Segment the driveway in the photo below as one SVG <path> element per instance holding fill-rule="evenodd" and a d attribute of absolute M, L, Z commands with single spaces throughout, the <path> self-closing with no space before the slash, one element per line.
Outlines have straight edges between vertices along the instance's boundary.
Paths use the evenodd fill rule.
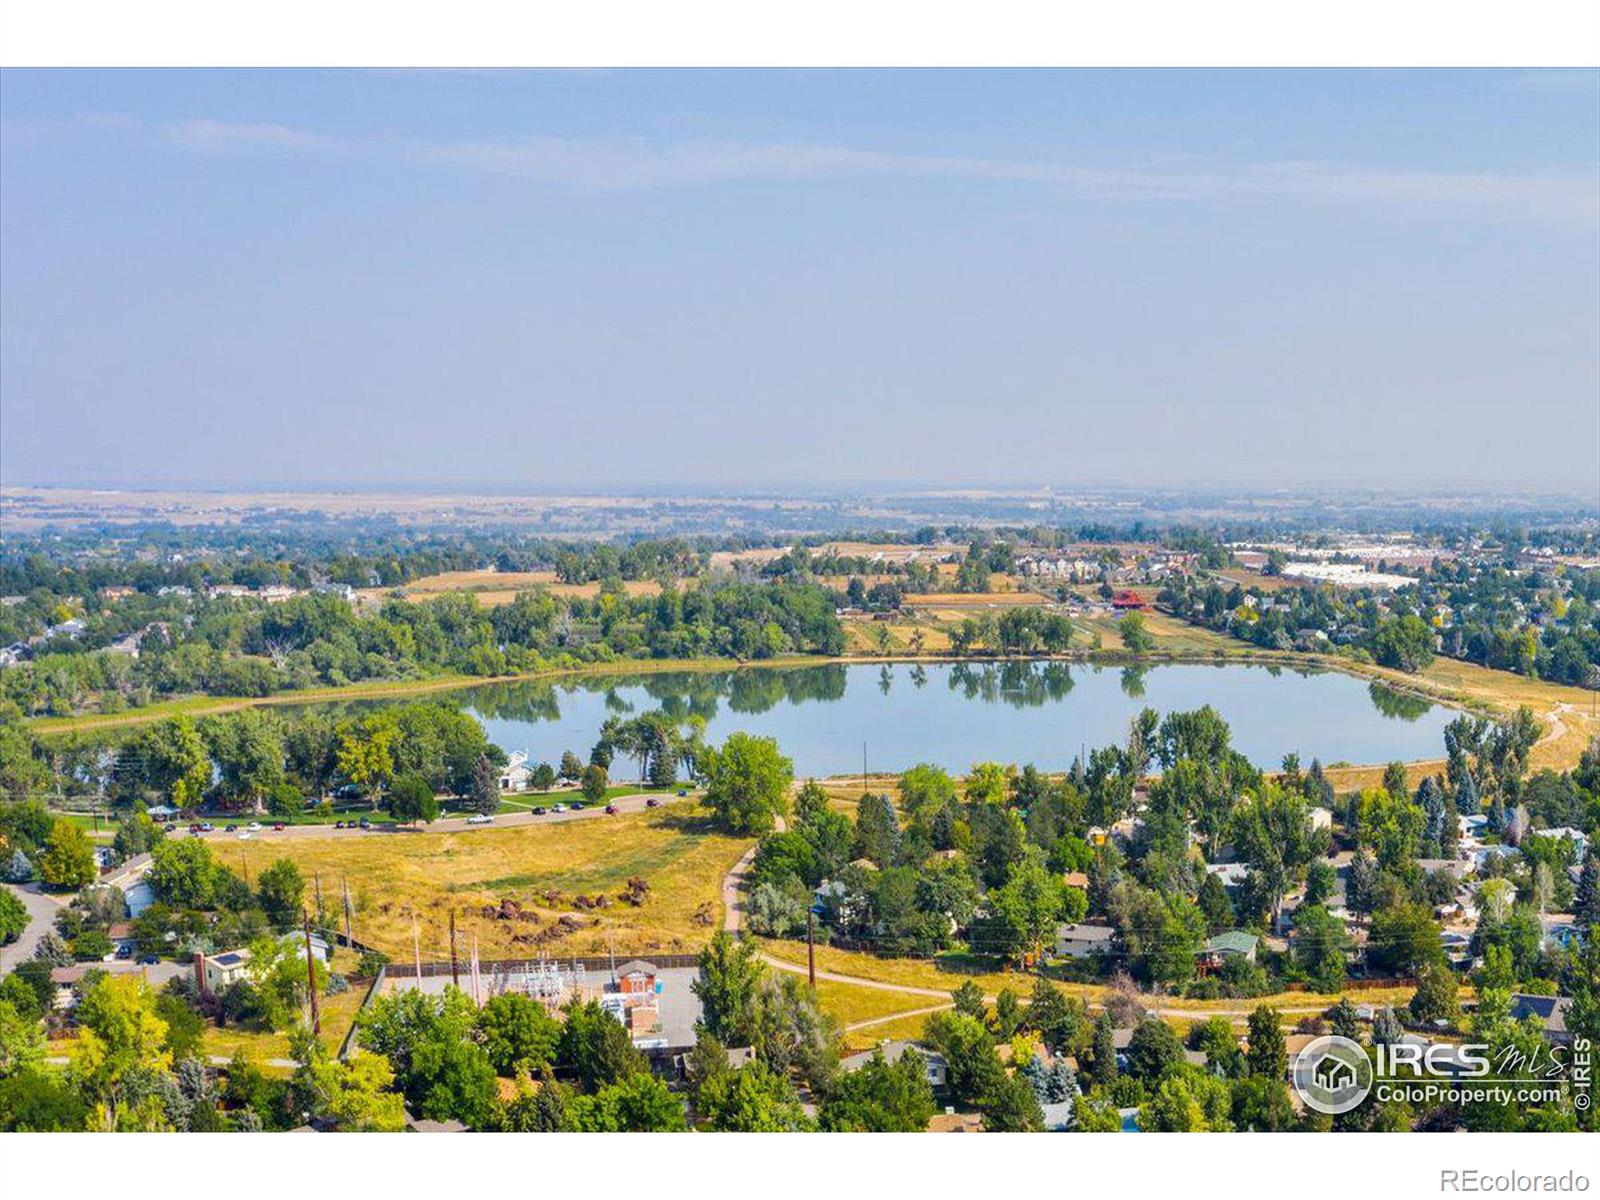
<path fill-rule="evenodd" d="M 62 906 L 61 902 L 43 892 L 38 884 L 11 885 L 6 883 L 6 888 L 22 902 L 29 915 L 29 923 L 16 941 L 0 948 L 0 975 L 8 972 L 32 957 L 36 947 L 45 934 L 53 928 L 55 918 Z"/>

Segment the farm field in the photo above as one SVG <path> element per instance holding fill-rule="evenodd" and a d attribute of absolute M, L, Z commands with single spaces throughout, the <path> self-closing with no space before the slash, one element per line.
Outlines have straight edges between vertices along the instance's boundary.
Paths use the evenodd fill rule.
<path fill-rule="evenodd" d="M 467 953 L 475 935 L 482 957 L 651 952 L 687 952 L 698 948 L 721 923 L 720 882 L 751 842 L 714 831 L 705 811 L 685 800 L 669 807 L 615 817 L 455 833 L 403 832 L 378 836 L 291 839 L 273 843 L 216 842 L 219 860 L 253 874 L 281 856 L 294 860 L 309 881 L 319 876 L 325 889 L 337 889 L 346 878 L 355 901 L 354 936 L 396 958 L 412 957 L 412 920 L 417 922 L 423 958 L 434 962 L 448 957 L 449 913 L 456 910 L 460 952 Z M 643 878 L 650 890 L 638 907 L 617 899 L 631 878 Z M 507 901 L 523 915 L 512 920 L 483 912 Z M 577 903 L 578 897 L 605 897 L 606 907 L 587 908 Z"/>

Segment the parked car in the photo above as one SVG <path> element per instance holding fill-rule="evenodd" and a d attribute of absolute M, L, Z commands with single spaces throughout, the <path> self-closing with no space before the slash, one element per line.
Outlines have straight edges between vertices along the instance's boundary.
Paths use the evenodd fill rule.
<path fill-rule="evenodd" d="M 583 802 L 575 801 L 568 807 L 575 812 L 584 810 L 586 806 Z"/>
<path fill-rule="evenodd" d="M 682 798 L 687 797 L 688 793 L 686 789 L 681 789 L 676 792 L 677 797 Z"/>
<path fill-rule="evenodd" d="M 346 822 L 342 820 L 337 820 L 334 824 L 333 828 L 337 830 L 342 830 L 346 828 Z"/>
<path fill-rule="evenodd" d="M 281 822 L 275 822 L 272 827 L 274 831 L 281 832 L 286 829 L 285 823 L 280 821 Z"/>
<path fill-rule="evenodd" d="M 116 947 L 114 953 L 114 957 L 119 960 L 123 960 L 131 958 L 133 954 L 133 947 L 125 943 Z"/>
<path fill-rule="evenodd" d="M 141 965 L 155 965 L 159 963 L 159 958 L 155 955 L 146 954 L 138 958 L 137 962 Z"/>
<path fill-rule="evenodd" d="M 604 812 L 608 815 L 616 815 L 620 812 L 615 804 L 609 804 L 605 806 Z"/>
<path fill-rule="evenodd" d="M 176 831 L 176 825 L 172 823 L 168 823 L 163 826 L 163 832 L 170 834 Z"/>
<path fill-rule="evenodd" d="M 359 829 L 368 830 L 372 828 L 372 823 L 369 818 L 362 817 L 359 822 Z"/>
<path fill-rule="evenodd" d="M 260 831 L 263 827 L 261 823 L 252 821 L 247 827 L 251 832 Z"/>
<path fill-rule="evenodd" d="M 660 806 L 660 801 L 658 798 L 651 796 L 646 801 L 646 806 L 649 808 L 654 808 Z"/>
<path fill-rule="evenodd" d="M 188 831 L 191 833 L 197 833 L 201 832 L 201 825 L 197 822 L 189 824 Z"/>
<path fill-rule="evenodd" d="M 201 832 L 207 833 L 215 831 L 215 826 L 209 822 L 202 822 L 200 826 Z"/>
<path fill-rule="evenodd" d="M 469 817 L 467 823 L 470 825 L 482 825 L 492 823 L 494 819 L 493 815 L 480 813 Z"/>
<path fill-rule="evenodd" d="M 563 804 L 559 803 L 552 807 L 551 812 L 557 814 L 567 812 L 567 806 Z"/>
<path fill-rule="evenodd" d="M 231 833 L 237 831 L 238 827 L 236 823 L 230 823 L 225 826 L 224 832 Z"/>
<path fill-rule="evenodd" d="M 532 815 L 537 816 L 541 816 L 546 815 L 547 809 L 541 806 L 535 806 L 531 811 Z"/>

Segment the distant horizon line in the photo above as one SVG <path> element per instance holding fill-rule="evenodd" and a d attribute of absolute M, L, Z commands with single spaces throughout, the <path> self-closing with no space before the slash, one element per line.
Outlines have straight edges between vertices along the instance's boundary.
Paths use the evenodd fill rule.
<path fill-rule="evenodd" d="M 117 481 L 25 480 L 0 479 L 0 494 L 26 490 L 145 494 L 168 493 L 272 495 L 427 496 L 649 498 L 761 497 L 950 496 L 979 492 L 1001 495 L 1070 497 L 1090 492 L 1180 495 L 1199 492 L 1238 495 L 1345 492 L 1381 496 L 1426 496 L 1475 494 L 1487 497 L 1534 497 L 1594 501 L 1600 510 L 1600 479 L 1572 483 L 1529 482 L 1488 484 L 1480 480 L 1438 480 L 1406 485 L 1355 478 L 1296 479 L 1148 481 L 1136 479 L 1083 479 L 1071 483 L 1034 480 L 954 479 L 897 481 L 841 480 L 827 483 L 795 481 L 734 481 L 700 485 L 671 481 L 641 481 L 633 489 L 603 488 L 576 483 L 491 485 L 459 480 L 340 483 L 300 481 L 225 482 L 193 480 Z"/>

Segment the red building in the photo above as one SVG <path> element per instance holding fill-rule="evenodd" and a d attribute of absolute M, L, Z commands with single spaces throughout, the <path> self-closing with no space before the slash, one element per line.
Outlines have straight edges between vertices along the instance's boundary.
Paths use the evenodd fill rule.
<path fill-rule="evenodd" d="M 1149 607 L 1147 603 L 1137 592 L 1127 589 L 1115 591 L 1112 600 L 1112 607 L 1119 610 L 1143 610 Z"/>

